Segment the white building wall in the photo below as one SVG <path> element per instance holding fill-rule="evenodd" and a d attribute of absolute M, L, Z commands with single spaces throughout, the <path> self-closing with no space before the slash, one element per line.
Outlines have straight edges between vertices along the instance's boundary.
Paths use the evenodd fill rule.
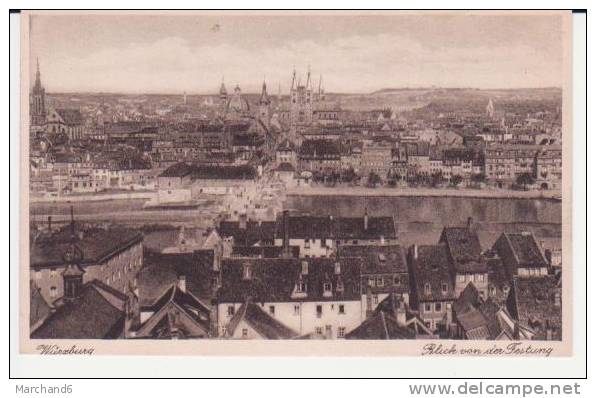
<path fill-rule="evenodd" d="M 301 335 L 317 333 L 317 328 L 320 328 L 324 337 L 326 334 L 326 327 L 331 326 L 331 333 L 329 337 L 333 339 L 337 338 L 337 332 L 340 327 L 345 328 L 345 333 L 348 333 L 359 325 L 363 321 L 361 305 L 361 301 L 323 301 L 321 302 L 310 301 L 306 302 L 275 302 L 263 303 L 263 310 L 289 328 Z M 220 303 L 218 306 L 218 325 L 220 334 L 224 326 L 225 328 L 233 316 L 227 316 L 228 306 L 233 305 L 236 313 L 243 303 Z M 322 309 L 321 316 L 317 316 L 317 307 L 319 304 Z M 344 305 L 344 313 L 339 313 L 340 305 Z M 270 306 L 274 306 L 275 310 L 274 314 L 270 314 Z M 299 306 L 296 312 L 294 306 Z"/>

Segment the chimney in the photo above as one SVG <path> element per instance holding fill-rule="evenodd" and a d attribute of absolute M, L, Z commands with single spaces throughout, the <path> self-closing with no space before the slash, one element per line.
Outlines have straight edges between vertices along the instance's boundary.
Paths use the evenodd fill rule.
<path fill-rule="evenodd" d="M 418 246 L 419 245 L 415 244 L 413 246 L 413 257 L 416 261 L 418 258 Z"/>
<path fill-rule="evenodd" d="M 216 299 L 212 299 L 211 301 L 210 316 L 210 337 L 218 337 L 219 333 L 218 322 L 218 303 Z"/>
<path fill-rule="evenodd" d="M 282 214 L 283 239 L 282 246 L 283 244 L 283 256 L 288 259 L 291 255 L 289 241 L 289 212 L 288 210 L 284 210 Z"/>
<path fill-rule="evenodd" d="M 178 289 L 184 293 L 186 293 L 186 276 L 184 275 L 179 275 L 178 277 L 178 281 L 177 285 Z"/>
<path fill-rule="evenodd" d="M 52 216 L 50 216 L 52 215 L 48 216 L 48 230 L 51 234 L 52 230 Z"/>
<path fill-rule="evenodd" d="M 364 218 L 364 230 L 367 231 L 368 229 L 368 214 L 367 207 L 365 207 Z"/>
<path fill-rule="evenodd" d="M 372 315 L 372 291 L 370 286 L 367 286 L 366 295 L 366 317 L 367 319 L 371 317 Z"/>
<path fill-rule="evenodd" d="M 467 220 L 467 228 L 470 229 L 472 228 L 473 224 L 473 219 L 472 217 L 468 217 Z"/>

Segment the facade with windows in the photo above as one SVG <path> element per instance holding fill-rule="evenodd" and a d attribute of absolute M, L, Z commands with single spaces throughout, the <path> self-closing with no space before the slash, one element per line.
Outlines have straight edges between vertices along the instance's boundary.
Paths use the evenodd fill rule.
<path fill-rule="evenodd" d="M 112 230 L 94 229 L 96 230 L 78 231 L 76 235 L 76 242 L 83 252 L 83 259 L 80 265 L 84 271 L 83 283 L 96 279 L 122 292 L 126 292 L 130 285 L 134 283 L 137 273 L 143 265 L 143 240 L 142 235 L 135 231 L 122 229 Z M 67 266 L 61 255 L 70 245 L 70 233 L 63 230 L 41 237 L 36 240 L 31 249 L 30 279 L 35 281 L 44 299 L 50 303 L 64 295 L 64 287 L 62 275 Z"/>

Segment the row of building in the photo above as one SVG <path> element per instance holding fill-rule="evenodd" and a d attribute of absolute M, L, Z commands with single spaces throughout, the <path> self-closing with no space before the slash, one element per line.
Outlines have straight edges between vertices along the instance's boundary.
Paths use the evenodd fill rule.
<path fill-rule="evenodd" d="M 91 229 L 72 223 L 70 228 L 40 228 L 32 239 L 31 258 L 31 337 L 36 338 L 243 338 L 281 339 L 300 338 L 333 339 L 405 339 L 422 338 L 493 339 L 561 339 L 561 251 L 544 250 L 532 233 L 503 233 L 489 249 L 482 249 L 472 221 L 465 226 L 444 228 L 436 244 L 405 247 L 399 244 L 393 217 L 341 217 L 292 215 L 285 211 L 274 221 L 253 221 L 243 217 L 236 221 L 222 221 L 215 229 L 207 231 L 200 244 L 195 244 L 182 232 L 176 245 L 160 253 L 142 251 L 142 235 L 132 231 Z"/>

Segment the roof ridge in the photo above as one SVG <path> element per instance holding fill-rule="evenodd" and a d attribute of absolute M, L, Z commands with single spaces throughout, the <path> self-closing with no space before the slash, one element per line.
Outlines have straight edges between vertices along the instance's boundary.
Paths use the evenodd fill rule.
<path fill-rule="evenodd" d="M 385 316 L 383 311 L 380 311 L 381 319 L 382 323 L 385 333 L 386 339 L 390 340 L 390 337 L 386 323 Z"/>

